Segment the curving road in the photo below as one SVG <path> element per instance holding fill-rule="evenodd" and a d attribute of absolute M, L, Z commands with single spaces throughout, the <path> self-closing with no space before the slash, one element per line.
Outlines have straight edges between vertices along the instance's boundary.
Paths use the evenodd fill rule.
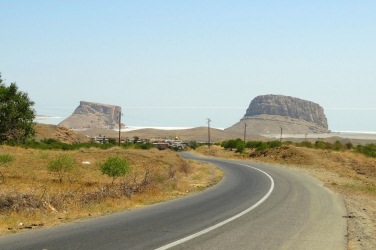
<path fill-rule="evenodd" d="M 0 237 L 0 249 L 165 249 L 322 249 L 346 249 L 346 220 L 342 217 L 346 212 L 343 202 L 339 197 L 321 186 L 319 182 L 307 176 L 297 172 L 263 164 L 236 162 L 205 158 L 199 158 L 186 154 L 181 154 L 185 157 L 199 159 L 213 163 L 225 171 L 225 177 L 219 184 L 200 193 L 175 200 L 154 205 L 139 209 L 44 229 Z"/>

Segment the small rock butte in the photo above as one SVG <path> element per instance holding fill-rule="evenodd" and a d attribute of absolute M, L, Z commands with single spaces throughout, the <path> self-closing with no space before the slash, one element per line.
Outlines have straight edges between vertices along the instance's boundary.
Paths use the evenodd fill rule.
<path fill-rule="evenodd" d="M 261 95 L 252 100 L 243 118 L 239 122 L 228 128 L 226 130 L 237 132 L 244 131 L 245 123 L 249 128 L 252 134 L 278 134 L 281 129 L 286 133 L 291 134 L 318 133 L 325 133 L 329 132 L 327 119 L 325 115 L 324 110 L 319 104 L 309 101 L 300 99 L 295 97 L 280 95 Z"/>

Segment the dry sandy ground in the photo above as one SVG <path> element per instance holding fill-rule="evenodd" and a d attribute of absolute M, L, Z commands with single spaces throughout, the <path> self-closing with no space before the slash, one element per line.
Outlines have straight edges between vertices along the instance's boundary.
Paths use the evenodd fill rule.
<path fill-rule="evenodd" d="M 367 249 L 376 249 L 376 201 L 375 196 L 368 195 L 354 190 L 344 189 L 336 185 L 347 185 L 350 183 L 357 186 L 357 181 L 342 176 L 338 173 L 334 173 L 327 171 L 323 171 L 316 169 L 310 170 L 304 169 L 295 166 L 294 168 L 296 168 L 309 174 L 324 182 L 326 187 L 340 194 L 344 198 L 348 213 L 343 217 L 347 219 L 348 225 L 348 249 L 354 250 Z"/>
<path fill-rule="evenodd" d="M 343 215 L 348 223 L 348 233 L 346 236 L 348 240 L 348 249 L 352 250 L 367 249 L 376 249 L 376 159 L 370 158 L 350 152 L 338 152 L 303 148 L 299 148 L 292 146 L 268 150 L 265 155 L 260 155 L 250 158 L 249 153 L 241 155 L 228 151 L 226 151 L 219 147 L 213 146 L 209 149 L 206 147 L 201 147 L 195 151 L 208 156 L 218 157 L 243 159 L 277 164 L 282 167 L 293 168 L 308 174 L 322 181 L 326 187 L 340 194 L 344 199 L 347 209 L 347 215 Z"/>

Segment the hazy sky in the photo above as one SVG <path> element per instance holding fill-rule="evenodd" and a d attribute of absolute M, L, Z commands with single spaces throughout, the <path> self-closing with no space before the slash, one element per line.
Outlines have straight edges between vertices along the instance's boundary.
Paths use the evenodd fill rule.
<path fill-rule="evenodd" d="M 331 130 L 376 131 L 376 0 L 348 0 L 282 1 L 278 0 L 240 1 L 201 0 L 193 1 L 41 1 L 10 1 L 0 0 L 0 71 L 6 83 L 16 82 L 21 90 L 28 92 L 35 105 L 38 114 L 66 116 L 73 112 L 81 100 L 118 105 L 122 106 L 124 113 L 123 121 L 130 126 L 206 126 L 206 118 L 212 118 L 212 126 L 224 128 L 236 123 L 244 114 L 251 100 L 258 95 L 269 94 L 283 94 L 319 103 L 324 108 Z"/>

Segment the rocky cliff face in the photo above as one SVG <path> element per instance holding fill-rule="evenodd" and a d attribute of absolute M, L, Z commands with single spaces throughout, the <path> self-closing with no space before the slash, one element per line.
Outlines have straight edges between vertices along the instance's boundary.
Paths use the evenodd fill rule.
<path fill-rule="evenodd" d="M 323 109 L 319 104 L 309 101 L 293 97 L 280 95 L 263 95 L 257 97 L 252 100 L 244 116 L 240 121 L 240 122 L 227 129 L 230 130 L 236 130 L 244 129 L 244 123 L 248 124 L 254 133 L 263 134 L 278 134 L 281 128 L 286 133 L 292 134 L 309 133 L 323 133 L 328 132 L 328 122 Z"/>
<path fill-rule="evenodd" d="M 119 113 L 121 113 L 121 107 L 112 105 L 81 101 L 79 106 L 75 110 L 71 116 L 61 122 L 59 126 L 65 127 L 71 129 L 80 129 L 103 128 L 118 128 L 119 125 L 118 118 Z"/>
<path fill-rule="evenodd" d="M 270 115 L 275 115 L 293 118 L 315 123 L 320 126 L 324 128 L 328 129 L 327 119 L 324 113 L 323 109 L 320 105 L 313 102 L 304 100 L 297 98 L 288 96 L 276 95 L 263 95 L 257 97 L 252 100 L 248 108 L 244 117 L 252 117 L 252 116 L 265 114 Z"/>

